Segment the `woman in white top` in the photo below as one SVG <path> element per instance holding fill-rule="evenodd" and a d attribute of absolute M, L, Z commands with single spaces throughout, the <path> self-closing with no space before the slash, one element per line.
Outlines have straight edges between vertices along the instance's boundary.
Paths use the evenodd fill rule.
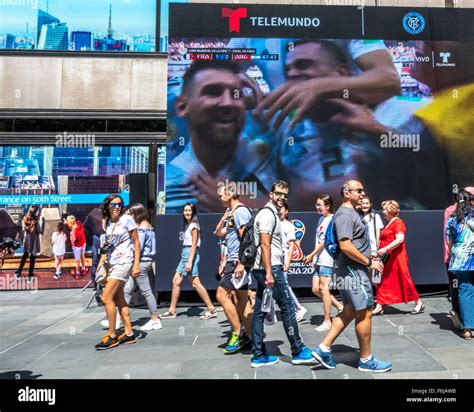
<path fill-rule="evenodd" d="M 327 252 L 324 247 L 325 235 L 328 226 L 333 216 L 334 208 L 334 204 L 332 198 L 326 194 L 318 196 L 315 206 L 318 214 L 322 215 L 319 220 L 316 232 L 315 249 L 305 258 L 304 263 L 308 265 L 313 263 L 314 267 L 314 274 L 312 282 L 312 292 L 323 300 L 324 318 L 323 323 L 315 328 L 316 331 L 326 331 L 330 329 L 331 325 L 331 304 L 341 313 L 343 306 L 330 292 L 329 287 L 333 272 L 333 259 Z"/>
<path fill-rule="evenodd" d="M 173 278 L 171 303 L 168 311 L 161 315 L 161 319 L 171 319 L 176 318 L 176 308 L 180 293 L 181 285 L 188 274 L 190 282 L 206 305 L 208 309 L 199 317 L 204 320 L 217 317 L 217 312 L 210 299 L 207 291 L 198 278 L 199 248 L 201 243 L 200 236 L 200 228 L 196 208 L 194 204 L 186 203 L 183 209 L 183 219 L 184 225 L 183 246 L 180 261 Z"/>
<path fill-rule="evenodd" d="M 66 243 L 67 237 L 64 231 L 64 226 L 62 222 L 57 223 L 57 231 L 53 232 L 52 237 L 53 253 L 55 257 L 55 265 L 56 271 L 53 277 L 57 280 L 60 279 L 61 275 L 62 264 L 64 257 L 66 249 Z"/>
<path fill-rule="evenodd" d="M 100 343 L 95 346 L 97 350 L 109 349 L 120 344 L 131 344 L 136 342 L 136 337 L 132 328 L 129 307 L 124 296 L 124 287 L 131 275 L 136 279 L 140 274 L 140 245 L 136 223 L 130 215 L 125 214 L 124 201 L 118 194 L 111 194 L 104 201 L 101 207 L 103 218 L 103 227 L 106 233 L 101 236 L 101 255 L 99 266 L 105 261 L 108 275 L 107 282 L 101 296 L 106 312 L 109 327 L 108 334 L 104 336 Z M 124 326 L 124 333 L 119 336 L 116 335 L 116 308 L 117 306 Z"/>
<path fill-rule="evenodd" d="M 372 211 L 372 202 L 368 197 L 364 197 L 361 204 L 361 209 L 366 223 L 368 227 L 369 234 L 371 247 L 371 253 L 372 257 L 377 257 L 377 253 L 380 239 L 380 233 L 384 226 L 382 221 L 380 215 Z"/>

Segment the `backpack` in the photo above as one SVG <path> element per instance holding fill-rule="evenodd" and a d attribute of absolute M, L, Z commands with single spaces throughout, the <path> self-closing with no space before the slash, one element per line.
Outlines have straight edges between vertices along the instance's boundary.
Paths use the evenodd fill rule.
<path fill-rule="evenodd" d="M 337 241 L 334 229 L 334 216 L 330 221 L 327 227 L 325 234 L 324 244 L 324 248 L 330 256 L 334 259 L 336 259 L 340 249 Z"/>
<path fill-rule="evenodd" d="M 254 265 L 257 255 L 258 249 L 260 246 L 260 241 L 256 245 L 254 234 L 254 226 L 256 217 L 261 210 L 266 209 L 271 210 L 273 215 L 275 219 L 275 225 L 272 231 L 272 236 L 276 228 L 277 224 L 276 216 L 273 211 L 270 207 L 266 206 L 265 207 L 252 211 L 252 216 L 248 223 L 245 226 L 242 234 L 240 246 L 239 251 L 239 259 L 240 263 L 242 263 L 244 267 L 250 267 Z"/>

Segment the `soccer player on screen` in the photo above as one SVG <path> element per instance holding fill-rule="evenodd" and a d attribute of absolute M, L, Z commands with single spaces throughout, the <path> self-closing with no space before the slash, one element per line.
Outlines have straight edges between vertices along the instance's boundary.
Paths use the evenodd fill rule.
<path fill-rule="evenodd" d="M 185 202 L 190 202 L 197 205 L 201 212 L 220 212 L 221 203 L 218 194 L 219 183 L 226 180 L 234 182 L 255 182 L 259 193 L 266 193 L 265 186 L 270 186 L 274 176 L 267 158 L 260 156 L 252 150 L 249 140 L 241 133 L 244 127 L 246 111 L 245 99 L 242 90 L 245 84 L 239 66 L 235 63 L 223 61 L 195 61 L 184 75 L 181 94 L 176 101 L 176 115 L 186 120 L 190 136 L 190 141 L 181 153 L 167 164 L 166 180 L 167 184 L 167 202 L 166 207 L 168 213 L 177 213 Z"/>
<path fill-rule="evenodd" d="M 365 139 L 353 139 L 350 133 L 346 133 L 343 127 L 332 120 L 342 112 L 337 100 L 331 99 L 314 105 L 303 120 L 291 127 L 287 127 L 290 121 L 286 121 L 280 133 L 281 146 L 279 159 L 282 173 L 298 194 L 293 203 L 296 209 L 303 210 L 311 208 L 315 192 L 325 192 L 336 197 L 340 188 L 347 179 L 359 176 L 359 164 L 367 151 Z M 351 75 L 348 62 L 342 50 L 335 42 L 326 40 L 301 40 L 294 43 L 286 58 L 285 65 L 285 74 L 287 81 L 282 87 L 288 84 L 301 84 L 313 79 L 322 79 L 331 78 L 337 84 L 343 82 Z"/>
<path fill-rule="evenodd" d="M 374 46 L 378 42 L 374 41 L 350 40 L 347 44 L 348 53 L 355 61 L 357 67 L 361 72 L 354 76 L 347 76 L 342 79 L 338 76 L 329 75 L 309 76 L 303 81 L 289 81 L 278 88 L 259 104 L 258 110 L 267 110 L 265 117 L 269 122 L 276 115 L 273 125 L 275 129 L 279 128 L 288 116 L 292 116 L 291 127 L 309 115 L 315 105 L 321 101 L 333 98 L 344 98 L 348 93 L 351 100 L 370 105 L 375 105 L 400 93 L 400 79 L 393 62 L 390 54 L 383 44 Z M 297 44 L 312 44 L 316 42 L 309 39 L 307 43 L 303 40 L 292 44 L 296 50 Z M 312 57 L 308 54 L 308 62 L 311 63 Z"/>

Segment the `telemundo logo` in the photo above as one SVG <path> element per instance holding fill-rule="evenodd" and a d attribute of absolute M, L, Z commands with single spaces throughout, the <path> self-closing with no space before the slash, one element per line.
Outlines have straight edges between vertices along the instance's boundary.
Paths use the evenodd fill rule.
<path fill-rule="evenodd" d="M 419 13 L 417 12 L 411 12 L 407 14 L 406 14 L 403 19 L 403 26 L 406 31 L 411 34 L 418 34 L 422 32 L 424 30 L 425 26 L 425 20 L 423 16 Z"/>

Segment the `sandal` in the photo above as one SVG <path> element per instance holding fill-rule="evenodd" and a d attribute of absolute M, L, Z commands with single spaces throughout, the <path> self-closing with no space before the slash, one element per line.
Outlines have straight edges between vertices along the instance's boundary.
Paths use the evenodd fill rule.
<path fill-rule="evenodd" d="M 472 338 L 472 331 L 469 329 L 465 329 L 462 334 L 462 337 L 466 340 L 471 340 Z"/>
<path fill-rule="evenodd" d="M 217 316 L 217 311 L 215 307 L 213 311 L 211 311 L 207 310 L 200 315 L 200 319 L 203 320 L 211 319 L 212 318 L 216 318 Z"/>
<path fill-rule="evenodd" d="M 383 307 L 379 310 L 375 310 L 377 309 L 372 310 L 372 316 L 383 315 L 384 313 Z"/>
<path fill-rule="evenodd" d="M 417 305 L 411 312 L 412 315 L 418 314 L 424 312 L 425 308 L 425 305 L 422 303 L 419 308 Z"/>
<path fill-rule="evenodd" d="M 175 311 L 174 313 L 172 312 L 168 311 L 160 315 L 160 319 L 175 319 L 177 315 Z"/>

